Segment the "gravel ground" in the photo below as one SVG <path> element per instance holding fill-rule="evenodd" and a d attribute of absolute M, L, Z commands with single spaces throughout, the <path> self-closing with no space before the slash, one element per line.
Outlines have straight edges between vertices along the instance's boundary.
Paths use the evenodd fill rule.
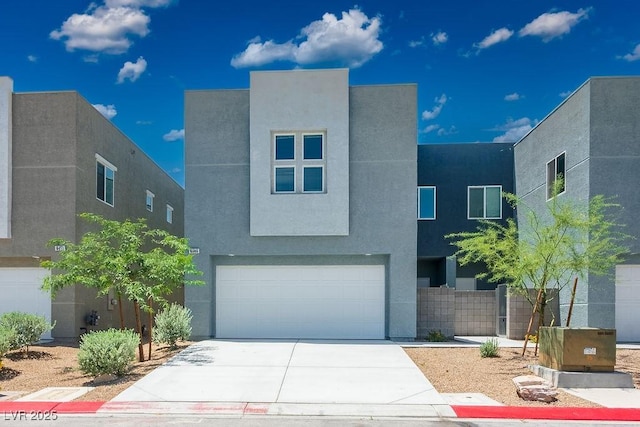
<path fill-rule="evenodd" d="M 76 342 L 54 342 L 46 345 L 29 346 L 29 352 L 13 352 L 6 355 L 2 361 L 3 366 L 0 370 L 0 400 L 3 400 L 3 392 L 18 392 L 31 393 L 46 387 L 95 387 L 95 389 L 77 399 L 83 401 L 108 401 L 149 372 L 159 366 L 172 356 L 187 346 L 190 342 L 180 343 L 177 350 L 171 350 L 167 347 L 152 345 L 152 356 L 150 361 L 140 362 L 135 361 L 129 374 L 110 382 L 102 384 L 95 384 L 92 376 L 87 376 L 79 371 L 77 360 L 78 346 Z M 144 350 L 148 358 L 148 347 L 145 343 Z M 13 396 L 9 399 L 14 399 L 20 396 Z M 138 352 L 136 348 L 136 361 Z"/>
<path fill-rule="evenodd" d="M 522 349 L 508 348 L 500 348 L 498 358 L 482 358 L 478 348 L 436 348 L 422 347 L 420 348 L 405 348 L 407 353 L 439 392 L 444 393 L 460 393 L 469 392 L 482 393 L 497 401 L 510 406 L 547 406 L 570 407 L 596 407 L 601 406 L 558 390 L 557 402 L 549 403 L 524 401 L 517 396 L 512 379 L 518 376 L 531 374 L 527 365 L 538 364 L 538 359 L 529 348 L 522 358 Z M 640 350 L 621 350 L 617 350 L 616 370 L 627 372 L 633 375 L 636 388 L 640 388 Z"/>
<path fill-rule="evenodd" d="M 543 406 L 547 405 L 562 406 L 593 407 L 597 405 L 563 392 L 559 393 L 557 402 L 549 404 L 522 401 L 516 394 L 511 378 L 528 373 L 527 365 L 538 362 L 531 349 L 523 359 L 520 349 L 501 348 L 499 358 L 481 358 L 478 348 L 406 348 L 407 353 L 439 392 L 448 393 L 479 392 L 507 405 L 518 406 Z M 178 350 L 170 350 L 166 347 L 153 346 L 152 361 L 135 362 L 129 374 L 110 383 L 94 384 L 92 377 L 84 375 L 78 369 L 77 360 L 78 344 L 70 342 L 54 342 L 46 345 L 31 346 L 28 353 L 14 352 L 7 355 L 2 360 L 3 366 L 0 370 L 0 400 L 7 399 L 2 392 L 18 392 L 31 393 L 46 387 L 67 387 L 88 386 L 96 388 L 76 400 L 87 401 L 108 401 L 146 374 L 186 347 L 190 342 L 181 343 Z M 633 374 L 636 388 L 640 388 L 640 350 L 618 350 L 616 369 Z M 11 395 L 10 400 L 19 397 Z"/>

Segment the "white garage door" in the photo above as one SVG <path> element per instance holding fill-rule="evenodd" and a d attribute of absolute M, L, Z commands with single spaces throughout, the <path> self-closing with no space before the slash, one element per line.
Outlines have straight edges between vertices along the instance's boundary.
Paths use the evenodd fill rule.
<path fill-rule="evenodd" d="M 216 338 L 315 338 L 338 339 L 384 339 L 385 305 L 384 266 L 378 265 L 336 266 L 217 266 L 216 271 Z"/>
<path fill-rule="evenodd" d="M 616 270 L 616 334 L 618 341 L 629 342 L 640 342 L 640 265 L 617 265 Z"/>
<path fill-rule="evenodd" d="M 44 316 L 50 323 L 51 319 L 51 301 L 49 293 L 40 290 L 44 277 L 50 274 L 48 270 L 40 268 L 0 268 L 0 314 L 13 311 L 19 311 Z M 51 332 L 48 332 L 42 336 L 46 339 L 51 338 Z"/>

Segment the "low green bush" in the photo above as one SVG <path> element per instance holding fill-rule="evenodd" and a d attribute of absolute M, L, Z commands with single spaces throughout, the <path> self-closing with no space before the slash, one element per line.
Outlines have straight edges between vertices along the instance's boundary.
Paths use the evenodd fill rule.
<path fill-rule="evenodd" d="M 135 360 L 135 352 L 136 348 L 140 342 L 139 335 L 132 330 L 128 330 L 109 329 L 102 331 L 96 331 L 83 335 L 79 346 L 78 359 L 80 370 L 86 374 L 96 376 L 110 374 L 120 376 L 126 374 L 129 369 L 131 362 Z"/>
<path fill-rule="evenodd" d="M 171 348 L 175 348 L 178 340 L 189 340 L 192 330 L 191 323 L 193 315 L 190 309 L 174 303 L 164 309 L 155 316 L 155 326 L 153 330 L 153 340 L 159 343 L 168 344 Z"/>
<path fill-rule="evenodd" d="M 448 338 L 439 330 L 430 330 L 426 338 L 426 341 L 433 342 L 447 342 Z"/>
<path fill-rule="evenodd" d="M 491 338 L 480 345 L 480 354 L 482 358 L 491 357 L 498 357 L 499 343 L 497 338 Z"/>
<path fill-rule="evenodd" d="M 7 353 L 11 350 L 11 346 L 15 336 L 14 331 L 6 327 L 0 326 L 0 360 Z M 0 365 L 1 367 L 1 360 Z"/>
<path fill-rule="evenodd" d="M 9 312 L 0 316 L 0 326 L 13 331 L 13 337 L 11 340 L 10 350 L 24 349 L 28 351 L 28 346 L 39 341 L 42 334 L 53 329 L 54 325 L 48 323 L 44 316 L 40 316 L 32 314 L 20 312 Z"/>

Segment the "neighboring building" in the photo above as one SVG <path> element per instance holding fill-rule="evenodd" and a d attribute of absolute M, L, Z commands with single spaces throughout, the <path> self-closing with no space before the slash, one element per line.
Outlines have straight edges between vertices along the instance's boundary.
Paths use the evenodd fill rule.
<path fill-rule="evenodd" d="M 413 338 L 416 334 L 416 140 L 417 94 L 415 85 L 348 86 L 348 70 L 300 70 L 281 72 L 252 72 L 249 89 L 187 91 L 185 97 L 186 206 L 185 234 L 199 251 L 196 261 L 203 273 L 206 286 L 185 289 L 185 303 L 194 313 L 193 335 L 197 337 L 242 338 Z"/>
<path fill-rule="evenodd" d="M 476 143 L 472 144 L 418 144 L 418 287 L 433 287 L 446 286 L 460 290 L 495 290 L 496 284 L 475 277 L 485 269 L 482 265 L 459 266 L 454 255 L 457 249 L 445 236 L 452 233 L 476 231 L 480 218 L 504 222 L 513 216 L 514 211 L 502 197 L 504 192 L 514 193 L 513 143 Z"/>
<path fill-rule="evenodd" d="M 640 77 L 601 77 L 589 79 L 514 146 L 517 193 L 527 205 L 542 213 L 551 195 L 550 189 L 557 176 L 565 177 L 564 190 L 558 197 L 574 199 L 585 208 L 590 198 L 599 194 L 612 197 L 624 208 L 618 221 L 627 226 L 623 231 L 633 236 L 640 236 L 640 224 L 637 219 L 637 213 L 640 209 L 640 197 L 636 186 L 640 173 Z M 579 282 L 570 326 L 616 328 L 618 341 L 640 341 L 640 254 L 640 239 L 631 242 L 631 255 L 625 264 L 616 267 L 615 277 L 591 276 Z M 571 290 L 566 288 L 561 292 L 560 303 L 562 325 L 566 320 Z"/>
<path fill-rule="evenodd" d="M 150 227 L 164 229 L 178 236 L 183 236 L 183 208 L 184 190 L 133 143 L 76 92 L 26 93 L 13 93 L 13 81 L 6 77 L 0 77 L 0 291 L 0 313 L 17 310 L 41 314 L 56 322 L 52 335 L 56 337 L 77 337 L 86 325 L 84 317 L 94 309 L 101 316 L 99 327 L 119 326 L 118 315 L 109 297 L 96 298 L 95 292 L 79 286 L 62 290 L 53 302 L 49 295 L 39 289 L 48 271 L 39 267 L 41 260 L 56 257 L 55 249 L 46 247 L 48 240 L 58 237 L 77 242 L 88 229 L 87 224 L 77 217 L 80 212 L 94 212 L 110 219 L 147 218 Z"/>

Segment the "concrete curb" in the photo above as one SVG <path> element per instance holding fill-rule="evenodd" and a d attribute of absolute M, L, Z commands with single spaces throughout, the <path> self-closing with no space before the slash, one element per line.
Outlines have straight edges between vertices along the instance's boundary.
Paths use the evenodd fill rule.
<path fill-rule="evenodd" d="M 571 421 L 604 421 L 619 422 L 640 421 L 640 409 L 632 408 L 586 408 L 564 407 L 535 407 L 432 405 L 370 405 L 348 404 L 296 404 L 229 402 L 85 402 L 81 401 L 65 402 L 10 402 L 0 402 L 0 411 L 8 421 L 21 414 L 64 414 L 68 415 L 93 414 L 103 416 L 122 414 L 170 414 L 213 416 L 249 416 L 253 415 L 294 416 L 318 416 L 345 417 L 358 416 L 385 417 L 434 418 L 497 419 L 558 420 Z"/>

